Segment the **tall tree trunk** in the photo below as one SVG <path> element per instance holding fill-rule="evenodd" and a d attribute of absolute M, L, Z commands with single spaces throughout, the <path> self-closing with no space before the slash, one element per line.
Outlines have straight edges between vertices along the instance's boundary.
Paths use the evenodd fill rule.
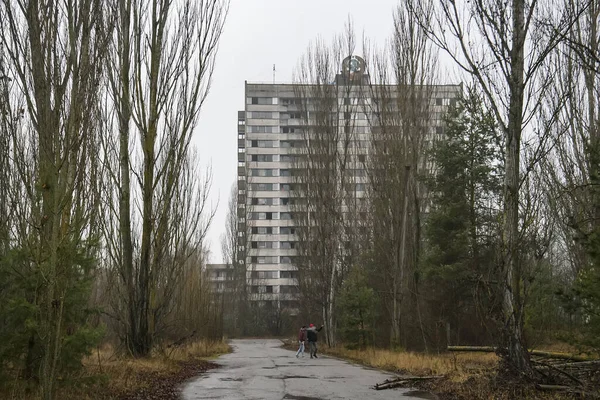
<path fill-rule="evenodd" d="M 503 264 L 505 271 L 504 301 L 503 306 L 506 322 L 506 339 L 510 363 L 519 371 L 527 373 L 531 371 L 528 352 L 525 344 L 524 331 L 524 314 L 521 283 L 522 277 L 521 265 L 519 257 L 519 205 L 520 167 L 520 145 L 523 126 L 524 74 L 524 49 L 526 36 L 524 15 L 525 11 L 525 0 L 513 0 L 512 7 L 512 19 L 513 31 L 511 40 L 512 48 L 510 54 L 511 60 L 509 113 L 506 136 L 505 194 L 505 211 L 503 231 L 503 241 L 504 245 Z"/>
<path fill-rule="evenodd" d="M 137 341 L 139 316 L 136 304 L 136 292 L 134 276 L 133 253 L 133 248 L 131 232 L 131 214 L 130 149 L 129 145 L 130 135 L 131 110 L 130 77 L 131 63 L 130 59 L 131 0 L 123 0 L 119 2 L 120 24 L 120 65 L 119 76 L 120 80 L 119 117 L 119 169 L 120 173 L 119 208 L 119 230 L 121 242 L 121 260 L 124 277 L 126 295 L 128 299 L 127 310 L 128 321 L 127 326 L 127 345 L 134 355 L 136 347 L 133 342 Z"/>

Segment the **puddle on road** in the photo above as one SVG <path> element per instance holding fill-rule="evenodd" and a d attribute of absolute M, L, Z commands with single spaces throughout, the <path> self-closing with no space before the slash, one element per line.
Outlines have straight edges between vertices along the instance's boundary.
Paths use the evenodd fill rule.
<path fill-rule="evenodd" d="M 237 381 L 235 382 L 243 381 L 243 379 L 241 378 L 219 378 L 220 381 Z"/>
<path fill-rule="evenodd" d="M 283 398 L 283 400 L 323 400 L 323 399 L 315 397 L 301 396 L 297 396 L 289 394 L 286 394 Z"/>
<path fill-rule="evenodd" d="M 428 400 L 439 400 L 438 396 L 432 393 L 420 390 L 413 390 L 403 393 L 403 395 L 405 395 Z"/>
<path fill-rule="evenodd" d="M 285 375 L 281 376 L 273 376 L 270 378 L 277 379 L 316 379 L 315 377 L 311 376 L 292 375 Z"/>

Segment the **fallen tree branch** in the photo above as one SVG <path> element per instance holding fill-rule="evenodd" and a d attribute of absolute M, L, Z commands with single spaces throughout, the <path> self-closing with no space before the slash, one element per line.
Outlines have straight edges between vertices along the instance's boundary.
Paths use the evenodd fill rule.
<path fill-rule="evenodd" d="M 573 381 L 582 386 L 583 386 L 583 383 L 577 378 L 563 370 L 560 369 L 556 366 L 537 361 L 532 361 L 533 364 L 536 365 L 542 366 L 547 369 L 550 369 L 564 375 Z"/>
<path fill-rule="evenodd" d="M 543 357 L 559 359 L 579 361 L 595 361 L 594 358 L 585 356 L 576 355 L 564 353 L 560 353 L 537 350 L 529 350 L 529 354 Z M 495 352 L 499 349 L 497 347 L 487 346 L 447 346 L 447 351 L 454 351 L 458 352 L 462 351 L 467 352 Z"/>
<path fill-rule="evenodd" d="M 389 389 L 403 385 L 409 383 L 413 381 L 426 380 L 439 379 L 445 377 L 442 375 L 438 376 L 400 376 L 395 378 L 387 379 L 381 383 L 379 383 L 374 386 L 375 390 L 380 390 Z"/>
<path fill-rule="evenodd" d="M 574 362 L 568 363 L 554 364 L 553 366 L 557 368 L 578 368 L 593 367 L 595 366 L 600 367 L 600 360 L 593 360 L 591 361 Z"/>
<path fill-rule="evenodd" d="M 569 386 L 559 385 L 552 385 L 538 384 L 537 387 L 538 389 L 548 391 L 556 391 L 585 396 L 587 398 L 598 399 L 599 395 L 596 393 L 583 390 L 584 389 Z"/>

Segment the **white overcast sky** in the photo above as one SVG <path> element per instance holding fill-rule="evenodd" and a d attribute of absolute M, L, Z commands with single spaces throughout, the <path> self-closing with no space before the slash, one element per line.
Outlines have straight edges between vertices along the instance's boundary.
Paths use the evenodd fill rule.
<path fill-rule="evenodd" d="M 231 0 L 230 10 L 220 45 L 211 91 L 202 109 L 200 121 L 194 139 L 194 144 L 198 150 L 203 164 L 212 163 L 214 181 L 211 198 L 214 206 L 218 206 L 215 218 L 209 231 L 206 244 L 211 253 L 211 262 L 222 261 L 220 238 L 225 229 L 226 209 L 231 186 L 236 179 L 237 159 L 237 111 L 244 108 L 244 82 L 272 82 L 272 67 L 276 63 L 276 82 L 291 82 L 294 68 L 310 42 L 320 34 L 327 41 L 343 31 L 349 16 L 353 19 L 358 42 L 364 33 L 373 42 L 382 45 L 392 32 L 392 14 L 399 0 Z"/>

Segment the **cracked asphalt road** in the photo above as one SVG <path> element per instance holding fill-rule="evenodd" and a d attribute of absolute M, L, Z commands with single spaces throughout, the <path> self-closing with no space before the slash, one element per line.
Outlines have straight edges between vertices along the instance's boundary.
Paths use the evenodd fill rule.
<path fill-rule="evenodd" d="M 207 399 L 256 400 L 285 400 L 364 399 L 413 399 L 434 398 L 421 393 L 402 388 L 378 391 L 371 388 L 374 384 L 394 376 L 392 374 L 365 368 L 325 356 L 321 356 L 317 359 L 312 359 L 306 354 L 304 358 L 297 359 L 294 352 L 282 348 L 279 340 L 268 339 L 260 340 L 232 340 L 233 352 L 222 356 L 215 361 L 221 368 L 211 370 L 200 377 L 188 383 L 183 389 L 183 399 L 188 400 Z"/>

